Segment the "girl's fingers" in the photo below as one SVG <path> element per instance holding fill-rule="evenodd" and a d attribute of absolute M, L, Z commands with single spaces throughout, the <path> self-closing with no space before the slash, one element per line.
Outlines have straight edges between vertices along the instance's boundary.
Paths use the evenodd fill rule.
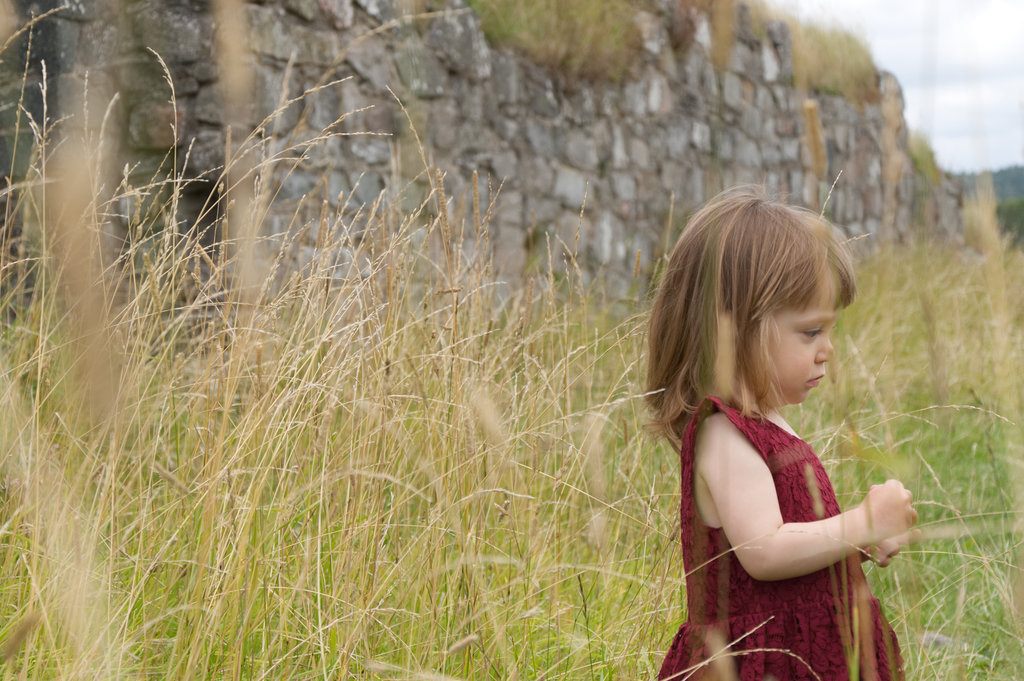
<path fill-rule="evenodd" d="M 881 567 L 887 567 L 891 562 L 892 557 L 899 553 L 901 547 L 897 544 L 891 545 L 884 544 L 873 547 L 870 552 L 872 561 Z"/>

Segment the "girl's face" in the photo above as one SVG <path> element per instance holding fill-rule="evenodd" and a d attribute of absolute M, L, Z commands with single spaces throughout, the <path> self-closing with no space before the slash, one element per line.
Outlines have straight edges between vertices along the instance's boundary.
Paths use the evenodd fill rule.
<path fill-rule="evenodd" d="M 785 309 L 771 316 L 777 332 L 768 334 L 768 350 L 775 374 L 774 387 L 780 405 L 802 403 L 825 375 L 825 364 L 832 356 L 833 348 L 830 338 L 836 319 L 836 311 L 832 308 L 816 302 L 809 307 L 801 310 Z"/>

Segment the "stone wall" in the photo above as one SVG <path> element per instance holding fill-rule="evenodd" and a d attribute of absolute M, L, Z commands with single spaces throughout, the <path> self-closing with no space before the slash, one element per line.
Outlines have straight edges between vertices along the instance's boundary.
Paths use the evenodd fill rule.
<path fill-rule="evenodd" d="M 515 279 L 550 240 L 578 250 L 584 271 L 626 281 L 637 262 L 648 263 L 663 250 L 667 231 L 722 187 L 742 182 L 760 182 L 802 204 L 818 208 L 832 189 L 826 209 L 836 223 L 867 248 L 886 239 L 910 239 L 918 228 L 929 238 L 960 239 L 960 187 L 945 179 L 937 187 L 916 177 L 909 157 L 901 91 L 894 77 L 879 73 L 881 101 L 856 105 L 836 95 L 803 95 L 793 87 L 789 28 L 782 22 L 769 22 L 763 35 L 754 34 L 744 5 L 738 5 L 731 59 L 724 70 L 713 67 L 707 17 L 693 15 L 694 38 L 684 50 L 669 40 L 675 2 L 661 0 L 661 10 L 636 16 L 643 35 L 642 55 L 619 82 L 578 82 L 541 68 L 515 52 L 488 44 L 475 14 L 460 0 L 419 4 L 417 17 L 403 0 L 264 0 L 242 3 L 240 20 L 217 22 L 210 0 L 76 1 L 36 25 L 30 56 L 22 39 L 20 68 L 29 56 L 29 92 L 37 92 L 45 59 L 51 113 L 85 89 L 104 102 L 116 97 L 116 143 L 137 177 L 148 177 L 175 161 L 185 177 L 211 179 L 190 184 L 183 210 L 195 212 L 216 189 L 215 170 L 224 164 L 225 152 L 259 125 L 263 153 L 289 158 L 272 177 L 275 198 L 262 228 L 265 233 L 287 233 L 317 219 L 325 205 L 354 217 L 379 197 L 407 208 L 421 203 L 438 168 L 453 210 L 466 205 L 475 171 L 492 214 L 489 237 L 500 271 Z M 244 74 L 223 74 L 215 47 L 221 38 L 245 48 Z M 222 98 L 236 79 L 247 82 L 244 108 L 229 121 Z M 12 173 L 18 173 L 8 108 L 2 149 Z M 16 1 L 24 16 L 58 6 L 55 0 Z M 19 70 L 6 74 L 2 98 L 9 102 L 20 90 Z M 41 99 L 32 93 L 24 107 L 41 115 Z M 320 135 L 315 145 L 289 146 Z M 162 61 L 174 86 L 173 102 Z"/>

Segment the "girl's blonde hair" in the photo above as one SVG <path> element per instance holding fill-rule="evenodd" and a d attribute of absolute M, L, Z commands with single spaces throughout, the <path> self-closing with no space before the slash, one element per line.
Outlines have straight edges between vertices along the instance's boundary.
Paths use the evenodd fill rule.
<path fill-rule="evenodd" d="M 748 415 L 777 407 L 768 350 L 768 334 L 775 332 L 771 316 L 784 309 L 802 309 L 820 300 L 844 308 L 855 298 L 856 286 L 851 257 L 845 243 L 837 239 L 830 224 L 816 213 L 769 199 L 763 188 L 746 186 L 724 191 L 693 215 L 671 253 L 667 269 L 656 295 L 649 321 L 647 399 L 654 412 L 653 428 L 678 444 L 688 420 L 704 397 L 712 393 L 729 401 Z"/>

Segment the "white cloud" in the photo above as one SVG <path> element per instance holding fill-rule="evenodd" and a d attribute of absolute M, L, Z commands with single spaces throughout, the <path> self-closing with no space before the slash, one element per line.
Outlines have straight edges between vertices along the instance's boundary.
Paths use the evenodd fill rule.
<path fill-rule="evenodd" d="M 785 0 L 777 4 L 793 9 L 803 19 L 836 23 L 861 33 L 868 41 L 879 67 L 894 72 L 904 88 L 907 124 L 929 136 L 941 164 L 950 169 L 974 169 L 1024 163 L 1024 71 L 1024 42 L 1019 35 L 1024 24 L 1024 3 L 1017 0 L 836 0 L 826 3 L 816 0 Z"/>

